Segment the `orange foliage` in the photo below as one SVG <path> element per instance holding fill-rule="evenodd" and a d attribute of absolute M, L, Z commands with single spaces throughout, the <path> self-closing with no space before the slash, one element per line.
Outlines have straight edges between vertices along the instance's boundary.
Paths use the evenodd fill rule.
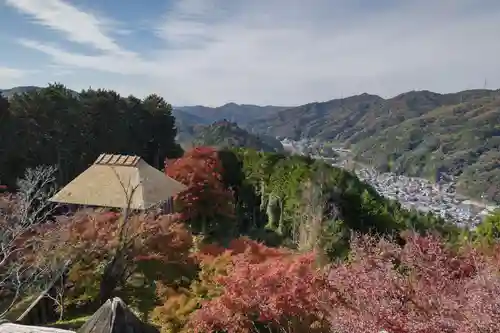
<path fill-rule="evenodd" d="M 248 261 L 255 263 L 260 263 L 272 258 L 285 256 L 291 254 L 290 250 L 268 247 L 247 237 L 240 237 L 230 241 L 229 246 L 225 248 L 216 244 L 206 244 L 201 246 L 199 250 L 195 255 L 201 262 L 206 262 L 227 253 L 236 260 L 240 261 L 244 258 Z"/>
<path fill-rule="evenodd" d="M 207 233 L 207 234 L 214 233 L 224 228 L 226 232 L 228 227 L 221 227 L 225 222 L 234 220 L 234 200 L 232 192 L 225 187 L 222 179 L 223 169 L 217 151 L 211 148 L 203 147 L 198 147 L 186 152 L 184 156 L 174 161 L 169 161 L 165 168 L 165 173 L 169 176 L 187 185 L 188 189 L 177 196 L 176 204 L 186 220 L 188 220 L 195 231 Z"/>
<path fill-rule="evenodd" d="M 75 286 L 73 295 L 83 301 L 95 298 L 99 290 L 99 284 L 104 264 L 110 260 L 117 249 L 124 248 L 125 262 L 123 283 L 127 283 L 127 279 L 138 274 L 149 280 L 164 279 L 170 281 L 179 277 L 183 270 L 194 266 L 194 262 L 190 255 L 190 250 L 192 246 L 192 237 L 190 233 L 179 220 L 178 215 L 150 216 L 145 214 L 131 217 L 123 228 L 120 214 L 114 213 L 94 214 L 80 213 L 72 217 L 61 217 L 58 224 L 45 233 L 45 247 L 60 249 L 54 255 L 64 258 L 72 258 L 73 264 L 70 273 L 70 280 Z"/>
<path fill-rule="evenodd" d="M 496 332 L 500 331 L 500 277 L 498 267 L 498 253 L 485 253 L 468 246 L 457 249 L 450 248 L 441 238 L 410 233 L 404 236 L 407 243 L 402 247 L 387 240 L 365 235 L 353 238 L 351 244 L 352 251 L 349 260 L 335 263 L 325 270 L 315 270 L 313 254 L 284 256 L 253 263 L 237 255 L 228 273 L 216 279 L 221 295 L 202 302 L 200 309 L 192 313 L 186 326 L 190 332 L 215 332 L 238 333 L 261 332 L 288 332 L 292 333 L 313 332 L 323 333 L 372 332 L 408 333 L 412 332 L 431 333 L 446 332 L 465 333 Z"/>
<path fill-rule="evenodd" d="M 215 297 L 202 299 L 200 304 L 201 308 L 192 313 L 185 327 L 186 331 L 195 332 L 252 332 L 258 329 L 269 331 L 280 327 L 288 329 L 292 332 L 325 332 L 328 323 L 318 317 L 313 305 L 317 300 L 317 291 L 326 281 L 313 269 L 316 258 L 315 254 L 298 255 L 289 250 L 269 247 L 244 237 L 232 241 L 227 251 L 212 245 L 201 248 L 198 257 L 203 258 L 204 262 L 218 262 L 224 258 L 225 268 L 224 272 L 213 278 L 212 283 L 217 286 L 220 294 Z"/>
<path fill-rule="evenodd" d="M 74 255 L 103 259 L 111 253 L 120 243 L 120 236 L 127 245 L 128 256 L 135 261 L 156 259 L 164 262 L 179 261 L 185 261 L 192 244 L 192 238 L 188 230 L 183 227 L 182 223 L 178 222 L 179 218 L 178 214 L 172 215 L 165 215 L 157 217 L 147 215 L 131 216 L 122 229 L 122 222 L 120 213 L 107 212 L 102 214 L 92 214 L 82 213 L 72 217 L 60 217 L 58 226 L 52 229 L 46 237 L 50 240 L 64 243 L 67 247 L 67 251 Z"/>
<path fill-rule="evenodd" d="M 231 241 L 227 248 L 214 244 L 204 244 L 194 256 L 199 263 L 200 267 L 198 278 L 193 281 L 188 289 L 173 289 L 159 284 L 157 290 L 159 298 L 163 300 L 163 304 L 154 310 L 154 321 L 163 328 L 163 332 L 191 332 L 191 327 L 185 326 L 191 316 L 205 301 L 219 297 L 224 293 L 221 283 L 222 279 L 240 266 L 242 262 L 251 263 L 257 263 L 272 262 L 273 258 L 283 258 L 292 256 L 292 252 L 284 249 L 271 248 L 245 237 L 241 237 Z"/>

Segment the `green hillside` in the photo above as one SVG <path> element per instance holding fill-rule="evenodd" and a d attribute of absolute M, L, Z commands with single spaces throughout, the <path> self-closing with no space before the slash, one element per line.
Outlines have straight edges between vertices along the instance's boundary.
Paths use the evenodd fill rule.
<path fill-rule="evenodd" d="M 271 116 L 280 111 L 287 109 L 289 107 L 275 106 L 263 106 L 244 104 L 228 103 L 218 107 L 210 107 L 198 105 L 199 106 L 192 106 L 174 107 L 175 111 L 180 111 L 202 118 L 206 124 L 208 124 L 225 119 L 235 122 L 242 125 L 260 118 Z"/>
<path fill-rule="evenodd" d="M 499 161 L 500 129 L 500 91 L 484 90 L 470 90 L 451 94 L 440 94 L 427 91 L 413 91 L 388 99 L 366 94 L 320 103 L 314 103 L 280 112 L 275 116 L 253 122 L 250 126 L 257 131 L 295 139 L 306 137 L 339 141 L 352 148 L 358 159 L 369 162 L 381 170 L 426 177 L 433 179 L 447 175 L 457 177 L 459 190 L 463 193 L 478 198 L 484 194 L 486 198 L 500 202 L 500 174 Z"/>
<path fill-rule="evenodd" d="M 219 148 L 240 147 L 252 148 L 259 151 L 272 152 L 283 152 L 284 150 L 281 142 L 273 137 L 265 135 L 259 135 L 253 134 L 241 128 L 235 123 L 224 120 L 205 126 L 193 126 L 188 130 L 184 130 L 184 139 L 187 139 L 188 135 L 191 135 L 190 145 L 195 146 L 211 146 Z M 184 147 L 186 144 L 184 141 Z"/>
<path fill-rule="evenodd" d="M 6 98 L 10 98 L 16 94 L 20 94 L 36 90 L 40 89 L 40 87 L 32 86 L 18 86 L 20 87 L 16 87 L 7 89 L 0 89 L 0 95 L 1 95 Z"/>

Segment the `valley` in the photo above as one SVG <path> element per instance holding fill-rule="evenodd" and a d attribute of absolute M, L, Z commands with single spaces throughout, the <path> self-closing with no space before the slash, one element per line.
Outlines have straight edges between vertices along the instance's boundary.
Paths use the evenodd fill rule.
<path fill-rule="evenodd" d="M 436 183 L 424 178 L 400 175 L 390 172 L 380 172 L 370 166 L 354 161 L 354 154 L 348 149 L 336 147 L 326 148 L 316 140 L 301 140 L 297 141 L 286 139 L 281 142 L 286 150 L 295 154 L 303 155 L 311 152 L 315 152 L 312 157 L 325 160 L 333 166 L 340 167 L 353 172 L 362 180 L 374 187 L 379 194 L 391 200 L 397 200 L 404 208 L 413 209 L 425 213 L 429 212 L 447 219 L 463 227 L 473 227 L 499 207 L 485 202 L 474 201 L 457 193 L 455 181 L 441 181 Z M 333 158 L 331 151 L 336 153 Z"/>
<path fill-rule="evenodd" d="M 475 89 L 446 94 L 441 94 L 429 91 L 411 91 L 386 99 L 376 95 L 364 94 L 322 102 L 316 102 L 288 109 L 252 122 L 246 125 L 255 131 L 284 138 L 299 140 L 304 138 L 339 142 L 343 146 L 351 149 L 356 159 L 372 166 L 382 173 L 388 171 L 402 175 L 425 178 L 434 181 L 442 179 L 455 179 L 457 192 L 478 200 L 483 198 L 500 204 L 500 90 Z"/>

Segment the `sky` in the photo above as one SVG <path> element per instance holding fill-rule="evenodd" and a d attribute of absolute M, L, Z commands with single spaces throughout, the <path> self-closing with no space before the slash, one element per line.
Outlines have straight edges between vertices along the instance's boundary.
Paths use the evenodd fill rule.
<path fill-rule="evenodd" d="M 442 93 L 484 87 L 494 89 L 500 88 L 500 1 L 496 0 L 146 0 L 0 0 L 0 88 L 27 85 L 45 86 L 49 83 L 59 82 L 77 91 L 91 87 L 115 90 L 124 95 L 133 94 L 141 98 L 151 93 L 159 94 L 174 105 L 197 105 L 218 106 L 229 102 L 264 105 L 296 105 L 359 94 L 364 92 L 389 97 L 411 90 L 429 90 Z"/>

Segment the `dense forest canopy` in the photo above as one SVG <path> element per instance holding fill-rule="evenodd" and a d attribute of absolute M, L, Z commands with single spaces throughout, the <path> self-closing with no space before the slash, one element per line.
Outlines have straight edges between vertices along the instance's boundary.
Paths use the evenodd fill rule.
<path fill-rule="evenodd" d="M 259 151 L 274 152 L 284 152 L 283 146 L 279 140 L 270 136 L 251 133 L 240 127 L 234 122 L 230 122 L 226 120 L 221 120 L 208 125 L 196 125 L 188 126 L 184 125 L 179 128 L 180 134 L 177 138 L 180 143 L 185 147 L 206 146 L 211 146 L 220 149 L 235 147 L 244 147 L 254 149 Z"/>
<path fill-rule="evenodd" d="M 33 168 L 39 165 L 55 165 L 59 167 L 58 184 L 65 184 L 86 168 L 103 152 L 133 154 L 141 156 L 153 166 L 162 167 L 164 158 L 180 156 L 183 150 L 173 141 L 176 135 L 175 120 L 171 113 L 173 108 L 162 98 L 156 95 L 151 95 L 141 100 L 133 96 L 123 97 L 113 91 L 103 90 L 85 90 L 77 94 L 59 84 L 54 84 L 42 89 L 31 90 L 21 94 L 16 94 L 7 100 L 0 96 L 0 183 L 13 187 L 17 178 L 21 176 L 26 168 Z"/>

